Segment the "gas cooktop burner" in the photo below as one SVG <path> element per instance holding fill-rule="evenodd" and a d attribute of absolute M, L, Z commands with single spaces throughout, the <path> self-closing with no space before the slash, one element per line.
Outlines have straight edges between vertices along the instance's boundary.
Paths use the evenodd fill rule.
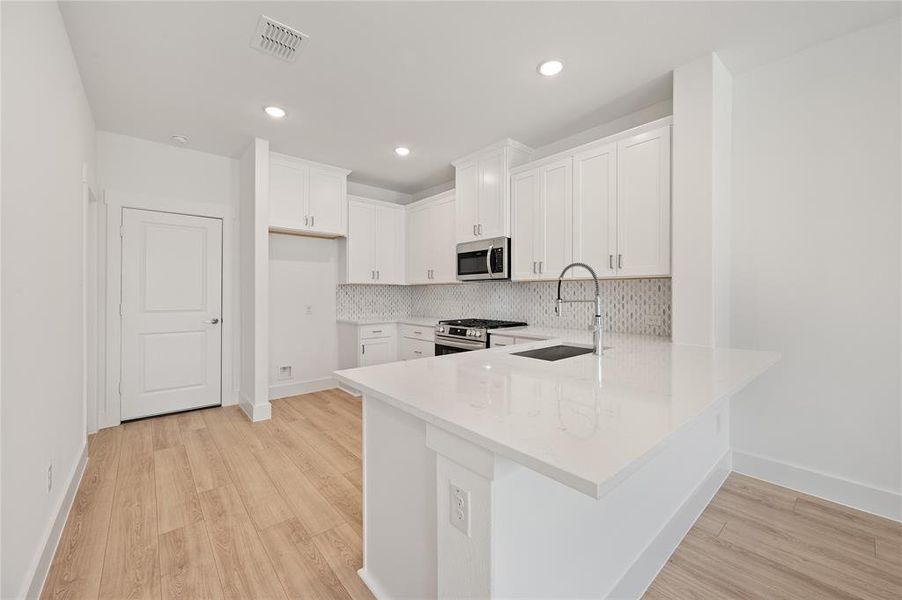
<path fill-rule="evenodd" d="M 524 322 L 507 321 L 486 319 L 459 319 L 455 320 L 443 320 L 439 322 L 442 324 L 470 328 L 492 329 L 510 327 L 526 326 L 528 324 Z"/>

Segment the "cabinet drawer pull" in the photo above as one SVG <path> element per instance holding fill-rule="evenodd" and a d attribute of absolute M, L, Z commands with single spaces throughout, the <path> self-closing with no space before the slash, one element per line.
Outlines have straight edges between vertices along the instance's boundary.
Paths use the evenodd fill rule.
<path fill-rule="evenodd" d="M 375 334 L 379 333 L 383 333 L 383 330 L 372 330 L 371 333 Z"/>
<path fill-rule="evenodd" d="M 415 354 L 421 355 L 422 353 L 422 351 L 415 350 L 414 353 Z"/>
<path fill-rule="evenodd" d="M 416 335 L 422 335 L 422 331 L 414 331 L 413 333 Z"/>

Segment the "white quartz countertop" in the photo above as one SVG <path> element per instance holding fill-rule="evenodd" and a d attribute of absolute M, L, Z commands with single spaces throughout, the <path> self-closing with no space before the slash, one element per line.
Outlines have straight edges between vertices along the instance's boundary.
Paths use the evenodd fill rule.
<path fill-rule="evenodd" d="M 490 336 L 495 335 L 519 338 L 526 338 L 526 341 L 556 339 L 568 344 L 592 346 L 593 342 L 593 332 L 587 328 L 583 329 L 548 328 L 529 326 L 525 327 L 503 328 L 489 331 Z M 616 334 L 608 333 L 603 333 L 603 345 L 610 346 L 606 337 Z M 654 338 L 661 340 L 665 338 Z"/>
<path fill-rule="evenodd" d="M 342 323 L 356 325 L 371 325 L 387 323 L 406 324 L 427 327 L 434 326 L 442 319 L 438 317 L 418 316 L 404 316 L 400 317 L 396 316 L 388 317 L 375 315 L 351 319 L 336 319 L 337 323 Z"/>
<path fill-rule="evenodd" d="M 711 348 L 671 344 L 666 338 L 608 333 L 603 342 L 610 347 L 600 361 L 593 353 L 554 362 L 513 355 L 526 349 L 555 345 L 553 340 L 338 371 L 334 374 L 341 382 L 496 453 L 535 470 L 593 497 L 602 497 L 655 453 L 673 434 L 732 395 L 779 360 L 779 353 Z"/>

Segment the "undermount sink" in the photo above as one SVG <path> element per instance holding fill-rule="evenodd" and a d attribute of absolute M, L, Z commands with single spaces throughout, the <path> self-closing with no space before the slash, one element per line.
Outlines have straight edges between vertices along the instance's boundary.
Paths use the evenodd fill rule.
<path fill-rule="evenodd" d="M 549 361 L 555 361 L 573 357 L 594 352 L 592 348 L 579 346 L 565 345 L 556 345 L 542 348 L 512 353 L 513 355 Z"/>

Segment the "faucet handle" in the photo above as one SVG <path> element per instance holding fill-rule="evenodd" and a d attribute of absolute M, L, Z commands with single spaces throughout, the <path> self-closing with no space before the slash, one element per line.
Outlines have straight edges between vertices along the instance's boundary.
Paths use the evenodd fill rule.
<path fill-rule="evenodd" d="M 563 302 L 561 298 L 559 296 L 556 300 L 555 305 L 555 314 L 558 316 L 562 315 L 561 314 L 561 310 Z"/>

